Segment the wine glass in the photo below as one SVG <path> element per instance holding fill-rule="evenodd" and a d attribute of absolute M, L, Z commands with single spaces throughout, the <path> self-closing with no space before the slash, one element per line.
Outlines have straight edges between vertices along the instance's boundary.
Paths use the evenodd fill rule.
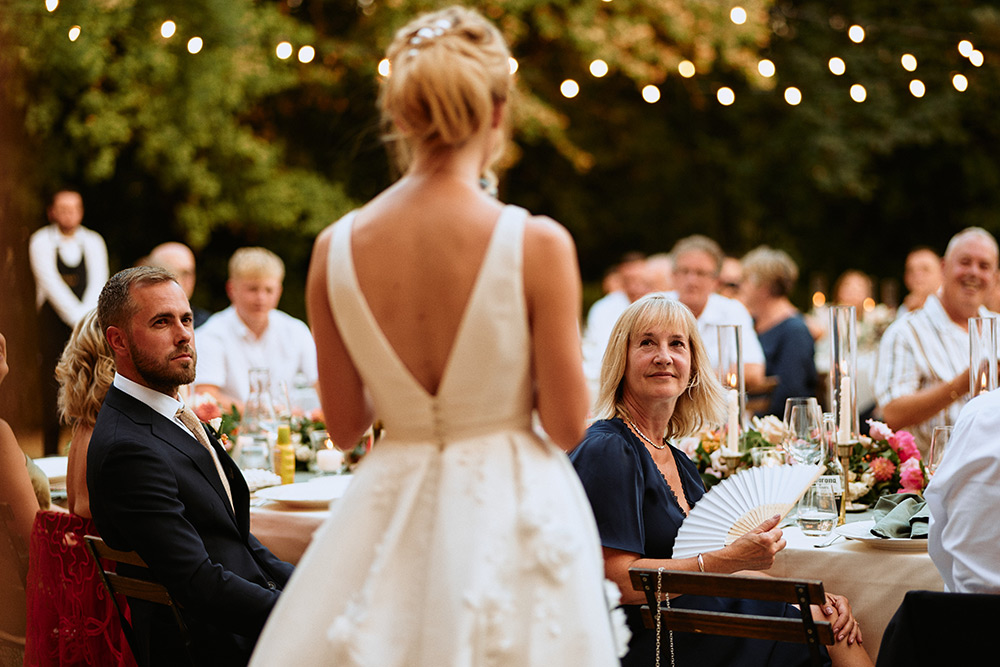
<path fill-rule="evenodd" d="M 837 507 L 832 486 L 826 483 L 815 483 L 807 489 L 798 506 L 797 519 L 797 524 L 804 535 L 811 536 L 825 536 L 831 532 L 837 518 Z"/>
<path fill-rule="evenodd" d="M 952 426 L 935 426 L 933 429 L 927 467 L 928 475 L 933 476 L 940 464 L 947 450 L 952 430 Z"/>
<path fill-rule="evenodd" d="M 784 445 L 786 450 L 795 462 L 801 464 L 817 464 L 825 461 L 825 443 L 822 425 L 822 413 L 815 398 L 800 398 L 796 397 L 787 399 L 786 404 L 784 423 L 785 434 Z"/>

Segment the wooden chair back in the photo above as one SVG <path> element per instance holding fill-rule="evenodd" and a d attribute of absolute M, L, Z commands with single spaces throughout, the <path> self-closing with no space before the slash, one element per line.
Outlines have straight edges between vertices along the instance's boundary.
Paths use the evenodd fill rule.
<path fill-rule="evenodd" d="M 662 630 L 668 630 L 771 640 L 808 644 L 813 664 L 822 664 L 820 646 L 834 644 L 832 625 L 826 621 L 814 621 L 809 605 L 824 605 L 825 596 L 822 582 L 768 577 L 754 577 L 720 574 L 667 571 L 659 572 L 655 569 L 631 568 L 630 577 L 634 589 L 646 595 L 647 603 L 640 608 L 645 627 L 656 628 L 656 619 L 652 610 L 658 607 Z M 658 588 L 664 594 L 684 594 L 783 602 L 799 605 L 800 618 L 760 616 L 745 614 L 669 608 L 657 602 L 656 596 Z"/>
<path fill-rule="evenodd" d="M 133 551 L 127 552 L 115 549 L 107 545 L 101 537 L 87 534 L 84 539 L 96 563 L 98 573 L 115 606 L 124 633 L 134 655 L 138 658 L 140 652 L 131 624 L 128 620 L 118 600 L 118 594 L 124 596 L 170 607 L 185 647 L 190 647 L 190 636 L 178 604 L 173 599 L 166 587 L 154 581 L 151 574 L 148 578 L 131 577 L 122 575 L 104 566 L 103 561 L 109 561 L 117 565 L 124 564 L 148 570 L 148 566 L 138 554 Z"/>

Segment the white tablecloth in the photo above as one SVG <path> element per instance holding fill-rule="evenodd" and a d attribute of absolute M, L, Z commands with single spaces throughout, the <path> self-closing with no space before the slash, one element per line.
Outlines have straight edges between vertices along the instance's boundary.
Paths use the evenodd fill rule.
<path fill-rule="evenodd" d="M 886 551 L 842 538 L 830 547 L 816 549 L 813 545 L 827 539 L 806 537 L 796 526 L 784 528 L 784 535 L 788 545 L 777 557 L 770 574 L 779 577 L 821 580 L 827 591 L 847 597 L 862 628 L 865 647 L 874 662 L 886 627 L 908 590 L 943 590 L 943 582 L 926 551 Z M 312 535 L 329 513 L 325 510 L 291 510 L 273 502 L 251 508 L 251 532 L 280 558 L 296 564 L 311 540 Z"/>
<path fill-rule="evenodd" d="M 821 580 L 826 591 L 845 596 L 849 599 L 855 616 L 861 625 L 865 648 L 874 661 L 886 626 L 909 590 L 943 591 L 943 582 L 926 551 L 890 551 L 874 548 L 865 543 L 842 538 L 829 547 L 818 549 L 812 546 L 828 539 L 805 537 L 797 527 L 784 528 L 784 536 L 788 545 L 777 557 L 769 573 L 778 577 Z"/>

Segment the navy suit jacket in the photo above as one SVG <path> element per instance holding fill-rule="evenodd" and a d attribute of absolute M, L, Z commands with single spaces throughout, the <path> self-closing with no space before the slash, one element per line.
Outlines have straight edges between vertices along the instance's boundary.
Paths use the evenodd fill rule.
<path fill-rule="evenodd" d="M 210 453 L 185 430 L 140 401 L 112 386 L 101 408 L 88 449 L 87 476 L 92 515 L 103 539 L 113 548 L 136 551 L 180 605 L 191 634 L 195 664 L 228 665 L 246 664 L 268 615 L 294 567 L 278 559 L 249 532 L 249 491 L 242 473 L 206 428 L 232 490 L 232 508 Z M 140 648 L 139 664 L 184 664 L 182 648 L 169 609 L 132 600 L 133 625 Z"/>

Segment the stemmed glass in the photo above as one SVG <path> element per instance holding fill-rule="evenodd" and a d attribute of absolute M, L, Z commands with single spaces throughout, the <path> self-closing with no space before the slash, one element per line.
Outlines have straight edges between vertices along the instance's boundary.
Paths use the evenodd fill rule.
<path fill-rule="evenodd" d="M 929 476 L 933 476 L 942 461 L 947 449 L 952 430 L 952 426 L 935 426 L 933 430 L 928 459 L 927 470 Z"/>
<path fill-rule="evenodd" d="M 818 464 L 825 460 L 825 443 L 823 430 L 822 413 L 815 397 L 795 397 L 787 399 L 784 417 L 784 428 L 785 432 L 784 445 L 786 450 L 795 462 L 801 464 Z"/>

